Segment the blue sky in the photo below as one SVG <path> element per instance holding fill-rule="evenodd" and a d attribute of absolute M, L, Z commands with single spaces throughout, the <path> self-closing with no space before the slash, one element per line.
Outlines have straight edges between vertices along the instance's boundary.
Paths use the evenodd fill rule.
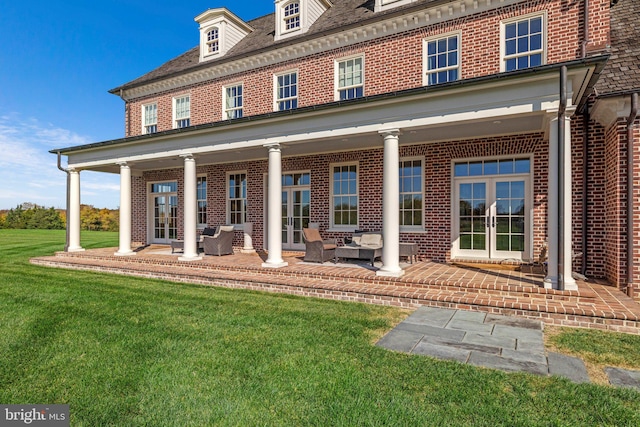
<path fill-rule="evenodd" d="M 35 0 L 26 1 L 0 0 L 0 140 L 0 209 L 12 208 L 26 201 L 49 207 L 63 208 L 65 204 L 66 177 L 56 166 L 56 156 L 48 152 L 52 149 L 124 137 L 124 101 L 107 91 L 134 79 L 198 45 L 199 32 L 194 17 L 210 8 L 226 7 L 245 21 L 273 12 L 273 0 L 198 1 L 136 0 L 109 0 L 102 2 L 82 0 L 49 1 Z M 81 172 L 81 202 L 99 207 L 117 208 L 119 204 L 119 175 Z"/>

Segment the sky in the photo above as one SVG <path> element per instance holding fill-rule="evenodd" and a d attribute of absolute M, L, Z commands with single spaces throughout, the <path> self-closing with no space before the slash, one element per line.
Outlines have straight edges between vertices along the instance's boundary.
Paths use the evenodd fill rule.
<path fill-rule="evenodd" d="M 48 150 L 124 137 L 124 101 L 107 91 L 138 77 L 196 46 L 199 40 L 198 25 L 193 18 L 210 8 L 225 7 L 245 21 L 274 12 L 274 0 L 193 0 L 181 2 L 162 0 L 108 0 L 101 2 L 82 0 L 32 0 L 26 1 L 0 0 L 0 155 L 0 210 L 14 208 L 25 201 L 47 207 L 64 208 L 66 204 L 66 175 L 57 168 L 57 157 Z M 81 176 L 81 203 L 114 210 L 119 204 L 119 175 L 82 171 Z M 67 160 L 63 155 L 63 168 Z"/>

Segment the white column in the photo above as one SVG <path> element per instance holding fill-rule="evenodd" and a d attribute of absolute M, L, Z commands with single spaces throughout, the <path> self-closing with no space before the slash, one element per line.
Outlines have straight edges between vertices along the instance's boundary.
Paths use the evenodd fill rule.
<path fill-rule="evenodd" d="M 399 148 L 399 135 L 400 133 L 398 129 L 379 131 L 384 138 L 383 179 L 383 252 L 382 258 L 383 266 L 375 273 L 380 276 L 386 276 L 399 277 L 404 274 L 404 270 L 400 268 L 399 263 Z"/>
<path fill-rule="evenodd" d="M 282 258 L 282 219 L 281 215 L 282 203 L 282 194 L 281 149 L 278 144 L 265 146 L 269 149 L 268 162 L 268 195 L 267 206 L 268 222 L 267 226 L 268 230 L 268 259 L 261 265 L 264 267 L 277 268 L 289 265 Z"/>
<path fill-rule="evenodd" d="M 80 244 L 80 179 L 79 172 L 73 168 L 68 168 L 69 178 L 69 210 L 68 215 L 69 241 L 68 252 L 75 252 L 84 251 Z"/>
<path fill-rule="evenodd" d="M 249 222 L 245 222 L 243 225 L 244 243 L 241 253 L 255 253 L 255 248 L 254 250 L 252 239 L 253 227 L 253 223 Z"/>
<path fill-rule="evenodd" d="M 183 208 L 184 214 L 184 219 L 183 223 L 184 229 L 183 233 L 184 245 L 184 250 L 183 255 L 178 259 L 182 261 L 193 261 L 202 259 L 198 253 L 197 228 L 197 183 L 196 164 L 195 160 L 191 154 L 185 154 L 180 156 L 184 158 L 184 204 Z"/>
<path fill-rule="evenodd" d="M 126 162 L 119 163 L 120 169 L 120 197 L 119 220 L 119 250 L 114 254 L 117 256 L 122 256 L 135 255 L 135 252 L 131 250 L 131 221 L 132 211 L 131 207 L 132 203 L 131 196 L 131 172 L 130 168 Z"/>
<path fill-rule="evenodd" d="M 551 119 L 549 125 L 549 140 L 548 183 L 547 206 L 547 275 L 544 280 L 544 284 L 545 288 L 558 289 L 558 222 L 559 208 L 558 203 L 559 185 L 558 166 L 559 168 L 558 149 L 558 118 L 556 113 Z"/>
<path fill-rule="evenodd" d="M 563 212 L 563 247 L 558 249 L 564 251 L 564 261 L 561 273 L 563 280 L 564 290 L 578 290 L 577 285 L 572 275 L 573 254 L 572 245 L 572 161 L 571 156 L 572 152 L 571 131 L 571 121 L 568 113 L 564 116 L 565 124 L 564 141 L 558 141 L 564 144 L 563 157 L 559 173 L 563 174 L 563 191 L 564 201 L 562 206 Z"/>

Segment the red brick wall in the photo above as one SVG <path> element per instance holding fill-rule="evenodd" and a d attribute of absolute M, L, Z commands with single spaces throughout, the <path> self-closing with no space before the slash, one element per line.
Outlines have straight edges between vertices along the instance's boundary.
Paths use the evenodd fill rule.
<path fill-rule="evenodd" d="M 547 52 L 547 62 L 552 63 L 579 58 L 581 45 L 583 2 L 568 3 L 555 0 L 536 0 L 500 8 L 463 18 L 365 42 L 273 66 L 258 68 L 245 73 L 226 77 L 222 80 L 210 81 L 129 101 L 128 125 L 127 136 L 139 135 L 142 131 L 142 104 L 158 102 L 158 131 L 172 129 L 172 98 L 187 93 L 191 94 L 191 125 L 220 121 L 222 117 L 222 86 L 232 83 L 244 82 L 244 116 L 273 111 L 273 75 L 288 70 L 299 70 L 299 107 L 334 101 L 334 60 L 356 54 L 365 54 L 365 96 L 422 86 L 423 38 L 458 30 L 462 31 L 461 78 L 469 78 L 497 73 L 500 69 L 500 21 L 532 12 L 547 10 L 548 21 Z M 604 7 L 608 2 L 591 0 L 591 39 L 596 43 L 608 38 L 608 7 Z"/>

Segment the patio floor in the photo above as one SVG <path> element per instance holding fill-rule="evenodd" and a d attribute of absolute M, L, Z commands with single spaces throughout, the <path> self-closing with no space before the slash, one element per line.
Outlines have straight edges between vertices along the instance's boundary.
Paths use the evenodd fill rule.
<path fill-rule="evenodd" d="M 284 252 L 283 257 L 289 266 L 277 269 L 261 267 L 266 257 L 266 253 L 236 254 L 222 257 L 204 256 L 202 260 L 189 262 L 178 261 L 180 254 L 171 254 L 170 246 L 153 245 L 137 249 L 135 256 L 114 257 L 115 248 L 94 249 L 75 253 L 60 252 L 53 256 L 30 259 L 33 264 L 62 268 L 98 271 L 214 286 L 264 291 L 412 308 L 427 306 L 473 310 L 496 314 L 513 315 L 540 320 L 548 324 L 601 329 L 640 334 L 640 305 L 618 289 L 597 281 L 578 281 L 578 291 L 560 291 L 543 288 L 543 276 L 539 274 L 483 266 L 459 265 L 422 261 L 412 264 L 402 264 L 406 274 L 400 278 L 378 277 L 375 273 L 376 268 L 365 263 L 313 264 L 304 262 L 302 252 Z"/>

